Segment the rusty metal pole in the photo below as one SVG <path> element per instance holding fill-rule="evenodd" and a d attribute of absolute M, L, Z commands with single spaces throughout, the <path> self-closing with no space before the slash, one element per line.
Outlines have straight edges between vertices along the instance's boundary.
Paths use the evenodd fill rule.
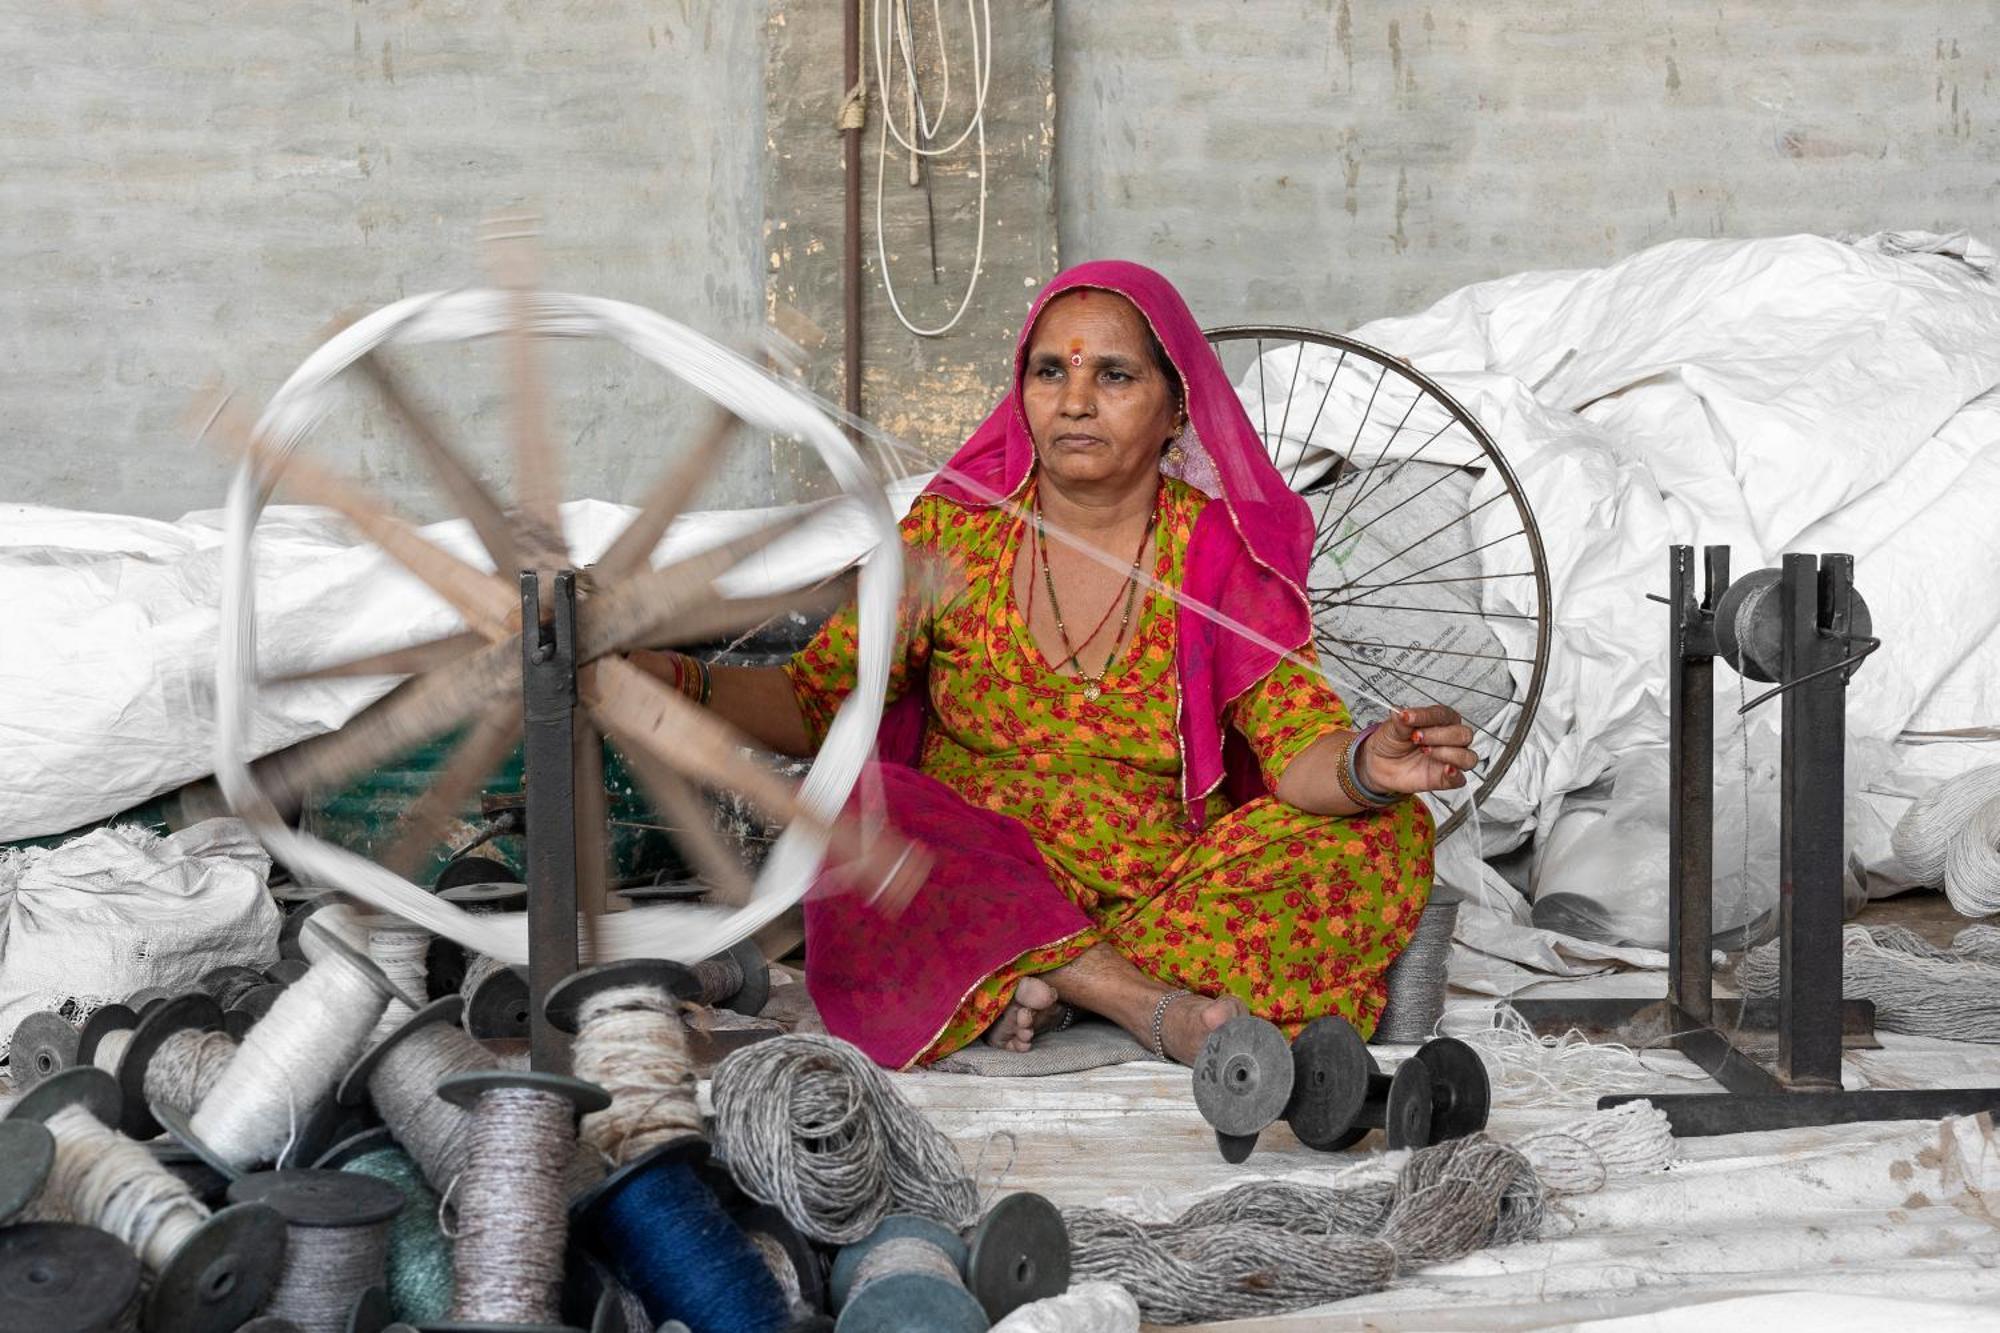
<path fill-rule="evenodd" d="M 861 0 L 843 2 L 843 39 L 844 73 L 841 126 L 843 144 L 845 227 L 843 242 L 843 352 L 844 410 L 858 420 L 862 411 L 861 377 L 862 373 L 861 147 L 862 131 L 861 114 L 847 115 L 848 101 L 862 81 Z"/>

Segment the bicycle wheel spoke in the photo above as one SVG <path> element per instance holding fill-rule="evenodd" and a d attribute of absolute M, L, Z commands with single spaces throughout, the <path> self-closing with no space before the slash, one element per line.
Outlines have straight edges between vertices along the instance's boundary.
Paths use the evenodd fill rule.
<path fill-rule="evenodd" d="M 670 821 L 669 833 L 687 857 L 698 877 L 708 886 L 711 901 L 734 907 L 745 905 L 752 896 L 753 882 L 738 856 L 715 829 L 709 806 L 697 788 L 644 748 L 620 746 L 620 751 L 656 811 Z"/>
<path fill-rule="evenodd" d="M 449 444 L 432 417 L 416 406 L 379 353 L 368 353 L 355 363 L 395 418 L 409 433 L 434 476 L 478 535 L 498 573 L 509 574 L 520 569 L 510 524 L 502 505 L 465 461 L 463 455 Z"/>
<path fill-rule="evenodd" d="M 1408 583 L 1416 581 L 1415 576 L 1427 573 L 1461 559 L 1476 555 L 1485 550 L 1523 534 L 1520 529 L 1460 552 L 1454 553 L 1429 565 L 1414 570 L 1390 583 L 1370 586 L 1381 588 L 1404 586 Z M 1355 585 L 1349 582 L 1331 590 L 1335 593 L 1349 592 Z M 1365 593 L 1361 596 L 1372 595 Z"/>
<path fill-rule="evenodd" d="M 523 568 L 556 569 L 569 563 L 560 516 L 560 467 L 546 424 L 546 400 L 533 325 L 534 299 L 539 277 L 533 244 L 535 219 L 528 217 L 493 218 L 485 237 L 489 264 L 498 285 L 508 294 L 508 322 L 505 336 L 516 495 L 515 542 Z"/>
<path fill-rule="evenodd" d="M 1531 570 L 1425 579 L 1403 578 L 1393 582 L 1369 585 L 1342 585 L 1341 592 L 1367 592 L 1401 587 L 1442 585 L 1474 582 L 1495 581 L 1503 579 L 1534 576 Z"/>
<path fill-rule="evenodd" d="M 1512 702 L 1514 696 L 1477 688 L 1460 682 L 1403 670 L 1365 659 L 1336 654 L 1327 654 L 1335 660 L 1375 671 L 1385 671 L 1412 682 L 1421 680 L 1440 685 L 1465 693 L 1480 695 L 1504 703 Z"/>
<path fill-rule="evenodd" d="M 1341 369 L 1344 365 L 1347 353 L 1343 347 L 1329 377 L 1311 423 L 1303 436 L 1299 456 L 1295 459 L 1291 473 L 1287 479 L 1287 486 L 1296 489 L 1297 474 L 1305 456 L 1305 446 L 1311 443 Z M 1300 344 L 1300 361 L 1304 359 L 1304 345 Z"/>
<path fill-rule="evenodd" d="M 1423 396 L 1419 393 L 1412 397 L 1402 416 L 1385 438 L 1373 462 L 1364 471 L 1364 475 L 1380 467 L 1390 447 L 1402 431 Z M 1370 406 L 1357 430 L 1353 444 L 1358 446 L 1360 433 L 1366 426 L 1371 415 L 1374 399 L 1371 394 Z M 1338 521 L 1344 521 L 1361 498 L 1359 486 L 1356 495 L 1350 498 L 1349 506 L 1342 511 Z M 1388 368 L 1385 364 L 1382 377 L 1386 378 Z M 1378 377 L 1377 390 L 1379 394 L 1381 381 Z"/>
<path fill-rule="evenodd" d="M 1461 470 L 1453 465 L 1440 464 L 1438 476 L 1418 490 L 1377 514 L 1345 536 L 1350 537 L 1364 533 L 1377 523 Z M 1447 431 L 1454 420 L 1429 437 L 1408 456 L 1399 462 L 1370 494 L 1376 494 Z M 1343 511 L 1342 522 L 1353 509 L 1359 508 L 1362 496 L 1357 495 L 1348 509 Z M 1366 485 L 1369 474 L 1363 473 L 1355 480 L 1358 487 Z M 1322 507 L 1320 527 L 1325 527 L 1325 512 L 1330 506 L 1330 502 Z M 1333 540 L 1330 536 L 1326 544 L 1332 544 Z"/>
<path fill-rule="evenodd" d="M 1512 656 L 1504 654 L 1476 653 L 1463 650 L 1452 650 L 1425 644 L 1421 650 L 1427 654 L 1440 655 L 1478 660 L 1531 664 L 1535 659 Z M 1335 635 L 1329 635 L 1318 643 L 1321 648 L 1333 645 L 1355 648 L 1375 648 L 1400 651 L 1406 649 L 1409 645 L 1377 640 L 1347 638 Z"/>
<path fill-rule="evenodd" d="M 393 842 L 382 854 L 380 863 L 396 874 L 409 879 L 421 868 L 426 857 L 448 837 L 452 821 L 513 749 L 523 730 L 522 712 L 514 701 L 506 700 L 493 706 L 458 744 L 434 780 L 406 812 Z"/>
<path fill-rule="evenodd" d="M 591 569 L 600 586 L 607 586 L 647 565 L 654 549 L 689 501 L 712 476 L 740 419 L 718 407 L 703 432 L 682 458 L 676 460 L 655 483 L 632 520 Z"/>
<path fill-rule="evenodd" d="M 501 581 L 431 542 L 382 502 L 307 458 L 295 455 L 280 461 L 256 434 L 254 425 L 233 402 L 224 402 L 212 413 L 207 427 L 222 443 L 259 464 L 285 490 L 303 500 L 335 510 L 399 564 L 431 588 L 490 642 L 511 633 L 510 614 L 518 615 L 517 601 Z"/>
<path fill-rule="evenodd" d="M 1405 611 L 1483 619 L 1504 619 L 1537 621 L 1541 618 L 1532 614 L 1442 607 L 1367 602 L 1359 605 L 1357 609 L 1369 611 Z M 1308 596 L 1308 602 L 1318 613 L 1345 608 L 1348 603 L 1330 602 L 1318 596 Z"/>
<path fill-rule="evenodd" d="M 342 662 L 267 679 L 265 685 L 283 685 L 341 678 L 414 675 L 460 660 L 488 642 L 483 635 L 466 631 L 428 642 L 366 655 Z"/>
<path fill-rule="evenodd" d="M 1509 494 L 1502 489 L 1486 500 L 1459 514 L 1455 514 L 1442 524 L 1379 561 L 1373 566 L 1352 578 L 1349 582 L 1364 579 L 1459 522 L 1466 521 L 1496 500 Z"/>

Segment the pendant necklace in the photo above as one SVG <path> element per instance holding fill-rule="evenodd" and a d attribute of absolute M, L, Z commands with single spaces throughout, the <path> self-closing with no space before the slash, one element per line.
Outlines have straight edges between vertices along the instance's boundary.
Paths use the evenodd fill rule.
<path fill-rule="evenodd" d="M 1123 614 L 1119 628 L 1103 663 L 1094 676 L 1084 673 L 1079 657 L 1080 647 L 1071 642 L 1060 609 L 1049 561 L 1043 519 L 1037 502 L 1035 518 L 1038 557 L 1053 617 L 1067 655 L 1061 666 L 1075 666 L 1084 685 L 1083 698 L 1094 703 L 1102 693 L 1102 684 L 1123 642 L 1136 601 L 1141 563 L 1157 522 L 1158 510 L 1157 505 L 1143 532 L 1131 566 L 1126 575 Z M 1083 647 L 1096 639 L 1120 601 L 1115 594 L 1097 625 L 1083 641 Z"/>

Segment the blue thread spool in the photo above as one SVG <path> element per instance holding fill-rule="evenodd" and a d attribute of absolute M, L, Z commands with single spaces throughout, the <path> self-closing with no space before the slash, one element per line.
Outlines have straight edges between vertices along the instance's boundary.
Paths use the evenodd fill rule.
<path fill-rule="evenodd" d="M 694 1333 L 783 1333 L 792 1319 L 777 1285 L 762 1258 L 695 1173 L 695 1164 L 707 1155 L 706 1141 L 691 1136 L 661 1145 L 620 1168 L 571 1206 L 572 1225 L 585 1244 L 609 1263 L 653 1320 L 679 1319 Z"/>
<path fill-rule="evenodd" d="M 918 1241 L 939 1250 L 952 1269 L 963 1272 L 968 1256 L 966 1246 L 955 1233 L 930 1219 L 909 1214 L 893 1214 L 883 1219 L 866 1238 L 839 1251 L 832 1272 L 832 1298 L 839 1315 L 835 1333 L 984 1333 L 992 1326 L 985 1310 L 961 1282 L 930 1271 L 900 1271 L 862 1281 L 862 1270 L 872 1253 L 891 1241 Z"/>

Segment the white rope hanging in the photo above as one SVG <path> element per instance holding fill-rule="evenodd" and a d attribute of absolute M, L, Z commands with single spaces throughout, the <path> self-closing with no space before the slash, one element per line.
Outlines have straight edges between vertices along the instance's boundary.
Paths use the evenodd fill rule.
<path fill-rule="evenodd" d="M 805 896 L 825 850 L 824 825 L 838 817 L 873 747 L 886 690 L 903 574 L 897 518 L 878 482 L 842 433 L 811 402 L 715 341 L 650 310 L 623 302 L 551 292 L 530 294 L 529 332 L 540 337 L 609 337 L 673 374 L 756 429 L 801 440 L 815 452 L 848 500 L 837 508 L 861 517 L 876 539 L 857 579 L 859 652 L 856 687 L 841 707 L 798 795 L 820 825 L 794 820 L 772 847 L 746 904 L 736 910 L 671 903 L 601 917 L 594 933 L 596 958 L 658 957 L 690 962 L 721 951 L 767 924 Z M 257 697 L 254 556 L 255 525 L 285 460 L 303 443 L 334 402 L 334 382 L 347 367 L 378 346 L 461 341 L 504 334 L 511 326 L 514 294 L 488 288 L 412 296 L 369 314 L 322 345 L 280 387 L 256 425 L 265 455 L 245 459 L 232 480 L 226 509 L 222 607 L 216 675 L 218 718 L 214 760 L 217 779 L 230 804 L 272 853 L 302 879 L 337 889 L 477 951 L 515 964 L 528 960 L 526 921 L 517 914 L 476 916 L 366 859 L 287 826 L 250 771 L 248 740 Z"/>

